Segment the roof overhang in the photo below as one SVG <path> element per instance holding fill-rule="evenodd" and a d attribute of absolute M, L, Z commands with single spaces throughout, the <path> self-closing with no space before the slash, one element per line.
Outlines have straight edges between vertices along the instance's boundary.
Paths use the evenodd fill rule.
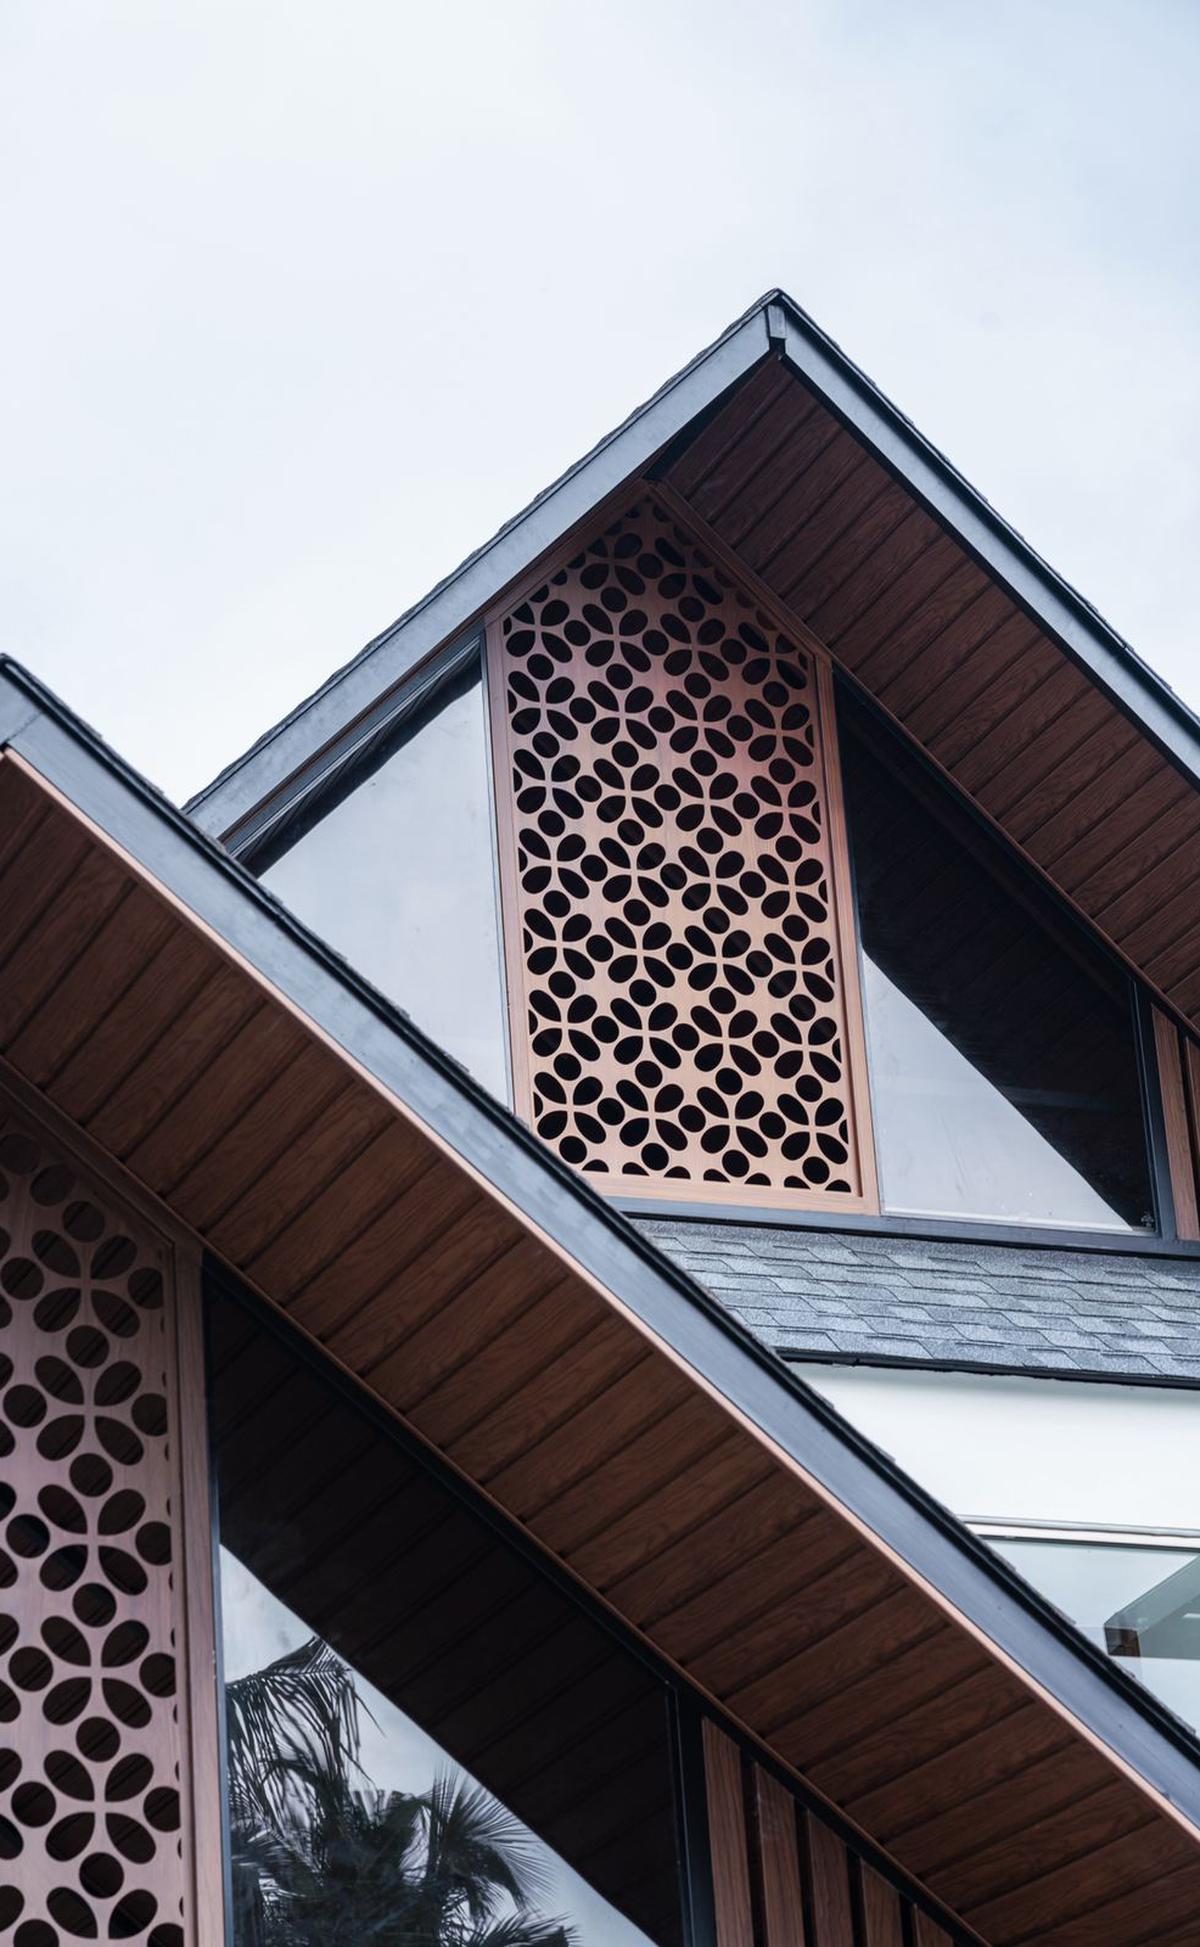
<path fill-rule="evenodd" d="M 710 544 L 883 711 L 1153 989 L 1186 1027 L 1200 1027 L 1200 722 L 1124 640 L 1020 537 L 788 297 L 773 291 L 500 533 L 195 798 L 187 809 L 206 830 L 246 853 L 284 809 L 389 720 L 412 674 L 468 636 L 511 583 L 616 505 L 648 472 L 687 509 Z"/>
<path fill-rule="evenodd" d="M 576 1578 L 896 1866 L 988 1940 L 1135 1943 L 1187 1938 L 1200 1904 L 1200 1767 L 1193 1741 L 950 1517 L 779 1364 L 420 1034 L 22 672 L 0 667 L 0 1045 L 10 1074 L 40 1093 Z"/>

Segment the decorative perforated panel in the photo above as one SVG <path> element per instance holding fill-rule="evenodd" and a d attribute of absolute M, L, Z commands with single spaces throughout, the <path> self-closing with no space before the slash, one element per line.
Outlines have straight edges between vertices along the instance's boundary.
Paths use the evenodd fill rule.
<path fill-rule="evenodd" d="M 80 1939 L 143 1941 L 150 1947 L 181 1947 L 196 1936 L 186 1913 L 187 1877 L 181 1833 L 181 1729 L 176 1697 L 176 1658 L 183 1644 L 174 1530 L 179 1501 L 173 1454 L 172 1350 L 166 1298 L 171 1261 L 167 1246 L 109 1208 L 41 1134 L 0 1106 L 0 1933 L 19 1947 L 51 1947 Z"/>
<path fill-rule="evenodd" d="M 849 1042 L 859 1025 L 835 899 L 831 801 L 817 666 L 647 497 L 488 630 L 498 776 L 512 776 L 511 801 L 501 793 L 501 845 L 518 1104 L 539 1134 L 573 1165 L 626 1191 L 778 1204 L 828 1202 L 860 1208 L 871 1196 L 861 1115 L 852 1108 Z"/>

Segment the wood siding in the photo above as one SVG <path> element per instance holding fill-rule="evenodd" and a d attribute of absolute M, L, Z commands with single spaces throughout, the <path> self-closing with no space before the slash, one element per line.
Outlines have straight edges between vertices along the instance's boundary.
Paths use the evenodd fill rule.
<path fill-rule="evenodd" d="M 801 1466 L 770 1441 L 564 1250 L 541 1232 L 272 987 L 192 920 L 11 756 L 0 760 L 0 1050 L 21 1076 L 92 1135 L 197 1234 L 731 1716 L 946 1905 L 1000 1947 L 1030 1941 L 1148 1947 L 1200 1913 L 1198 1835 Z M 1093 1822 L 1072 1815 L 1085 1802 L 1105 1812 Z"/>
<path fill-rule="evenodd" d="M 884 708 L 1185 1019 L 1200 1024 L 1200 790 L 941 527 L 800 381 L 774 360 L 759 369 L 668 468 L 665 479 L 733 554 Z"/>
<path fill-rule="evenodd" d="M 956 1937 L 864 1858 L 861 1851 L 800 1802 L 777 1778 L 743 1755 L 738 1746 L 711 1721 L 704 1724 L 717 1947 L 905 1947 L 910 1941 L 926 1947 L 950 1947 Z"/>

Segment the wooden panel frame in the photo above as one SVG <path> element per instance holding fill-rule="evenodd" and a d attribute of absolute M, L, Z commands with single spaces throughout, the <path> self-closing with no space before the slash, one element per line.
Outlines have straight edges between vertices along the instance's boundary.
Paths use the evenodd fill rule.
<path fill-rule="evenodd" d="M 1200 1084 L 1200 1049 L 1189 1037 L 1185 1037 L 1161 1009 L 1154 1007 L 1152 1012 L 1165 1145 L 1177 1234 L 1182 1240 L 1200 1240 L 1200 1125 L 1197 1121 Z"/>
<path fill-rule="evenodd" d="M 201 1251 L 195 1239 L 84 1133 L 0 1058 L 0 1119 L 27 1131 L 73 1171 L 79 1189 L 94 1194 L 107 1216 L 128 1227 L 130 1235 L 155 1242 L 164 1269 L 163 1346 L 171 1512 L 174 1661 L 179 1680 L 174 1706 L 179 1756 L 180 1835 L 160 1841 L 159 1852 L 167 1862 L 178 1853 L 181 1938 L 190 1947 L 225 1947 L 225 1876 L 213 1548 L 201 1281 Z M 163 1907 L 152 1922 L 155 1928 L 175 1922 L 174 1911 Z M 52 1876 L 59 1885 L 70 1880 L 71 1870 L 56 1861 Z M 21 1615 L 20 1585 L 6 1600 Z M 118 1486 L 133 1477 L 130 1469 L 116 1468 Z M 98 1830 L 92 1844 L 102 1850 L 110 1843 Z M 34 1909 L 27 1905 L 24 1918 L 34 1919 Z M 65 1727 L 58 1742 L 70 1742 Z M 136 1866 L 125 1871 L 136 1882 Z"/>
<path fill-rule="evenodd" d="M 727 556 L 708 550 L 688 510 L 683 518 L 678 494 L 661 494 L 659 481 L 630 482 L 621 501 L 572 538 L 571 546 L 508 589 L 484 620 L 484 663 L 496 823 L 502 950 L 514 1108 L 526 1122 L 532 1123 L 533 1094 L 517 862 L 518 842 L 512 789 L 513 745 L 502 665 L 501 631 L 504 618 L 552 574 L 641 501 L 657 499 L 702 555 L 784 633 L 794 637 L 814 676 L 811 700 L 816 764 L 813 773 L 824 812 L 829 884 L 829 920 L 843 1038 L 843 1089 L 858 1191 L 847 1193 L 676 1178 L 582 1171 L 586 1181 L 602 1194 L 640 1200 L 714 1204 L 748 1208 L 812 1210 L 876 1216 L 880 1208 L 859 956 L 830 657 L 799 632 Z"/>

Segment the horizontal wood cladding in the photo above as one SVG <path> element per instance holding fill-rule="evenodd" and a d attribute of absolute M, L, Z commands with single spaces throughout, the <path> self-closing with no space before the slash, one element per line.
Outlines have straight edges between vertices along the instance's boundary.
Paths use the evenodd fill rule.
<path fill-rule="evenodd" d="M 63 1110 L 240 1273 L 665 1656 L 906 1871 L 998 1947 L 1085 1939 L 1136 1947 L 1183 1927 L 1187 1898 L 1200 1913 L 1200 1848 L 1181 1823 L 825 1493 L 567 1256 L 531 1228 L 273 990 L 145 882 L 12 758 L 0 759 L 0 1052 L 14 1073 Z M 283 1398 L 271 1406 L 281 1455 L 292 1424 Z M 785 1901 L 789 1867 L 778 1863 L 772 1898 Z M 1128 1834 L 1139 1835 L 1152 1871 L 1132 1860 Z M 17 835 L 37 843 L 35 872 Z M 1093 1805 L 1095 1828 L 1070 1808 Z"/>
<path fill-rule="evenodd" d="M 771 363 L 754 375 L 671 466 L 665 479 L 738 558 L 831 652 L 1185 1018 L 1200 1023 L 1200 792 L 1053 641 L 1046 636 L 795 377 Z"/>

